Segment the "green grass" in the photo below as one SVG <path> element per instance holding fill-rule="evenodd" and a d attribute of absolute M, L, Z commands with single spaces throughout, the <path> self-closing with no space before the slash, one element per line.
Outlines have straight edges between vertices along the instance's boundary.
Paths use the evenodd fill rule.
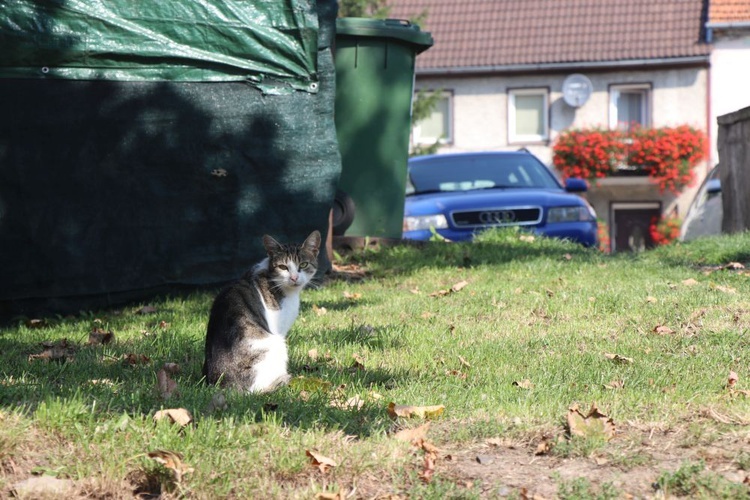
<path fill-rule="evenodd" d="M 140 475 L 143 488 L 157 488 L 201 498 L 248 497 L 261 490 L 270 498 L 310 498 L 319 492 L 353 488 L 425 498 L 479 497 L 479 489 L 459 488 L 438 472 L 429 484 L 418 479 L 422 458 L 407 444 L 389 438 L 390 431 L 417 423 L 391 421 L 386 410 L 388 404 L 445 405 L 444 415 L 432 425 L 431 438 L 440 446 L 460 447 L 499 435 L 522 435 L 536 429 L 563 428 L 567 410 L 574 402 L 586 410 L 593 402 L 616 422 L 659 422 L 669 427 L 709 406 L 723 414 L 750 419 L 750 399 L 729 396 L 725 386 L 730 369 L 739 374 L 738 389 L 750 389 L 750 275 L 710 267 L 737 261 L 750 264 L 750 234 L 729 236 L 673 245 L 641 254 L 610 256 L 555 240 L 522 241 L 516 232 L 489 233 L 473 244 L 434 244 L 359 251 L 345 257 L 347 263 L 362 265 L 370 274 L 361 283 L 336 280 L 304 293 L 302 311 L 289 339 L 292 374 L 330 382 L 331 391 L 301 390 L 299 384 L 268 395 L 226 394 L 227 409 L 213 411 L 208 408 L 218 389 L 202 384 L 203 339 L 212 293 L 154 300 L 155 313 L 138 314 L 141 304 L 33 322 L 21 317 L 0 330 L 0 464 L 86 482 L 96 491 L 118 491 L 123 481 Z M 160 449 L 178 452 L 191 470 L 179 482 L 162 479 L 163 468 L 144 454 Z M 165 362 L 179 363 L 178 393 L 165 402 L 157 388 L 156 373 Z M 186 429 L 151 419 L 158 409 L 186 407 L 196 420 Z M 29 358 L 44 351 L 41 343 L 64 339 L 76 348 L 65 362 Z M 339 464 L 324 475 L 310 465 L 305 450 L 317 450 Z M 601 446 L 572 441 L 556 451 L 563 456 L 589 456 Z M 87 347 L 88 335 L 95 327 L 115 333 L 114 343 Z M 683 445 L 692 446 L 711 439 L 712 429 L 691 429 Z M 0 466 L 0 491 L 7 493 L 10 483 L 24 476 Z M 356 397 L 364 401 L 362 408 L 350 410 L 330 403 Z M 565 498 L 590 488 L 581 482 L 561 486 Z M 432 296 L 464 280 L 469 284 L 458 292 Z M 633 363 L 615 363 L 604 354 L 619 354 Z M 134 366 L 123 360 L 129 355 L 146 356 Z M 526 378 L 534 384 L 529 390 L 512 384 Z M 609 489 L 591 493 L 591 498 L 609 497 Z M 656 334 L 656 326 L 665 326 L 675 333 Z M 674 488 L 672 479 L 664 475 L 663 487 Z M 364 369 L 355 367 L 355 355 L 364 362 Z M 623 388 L 604 387 L 616 379 Z M 748 460 L 744 455 L 736 459 L 745 467 Z"/>

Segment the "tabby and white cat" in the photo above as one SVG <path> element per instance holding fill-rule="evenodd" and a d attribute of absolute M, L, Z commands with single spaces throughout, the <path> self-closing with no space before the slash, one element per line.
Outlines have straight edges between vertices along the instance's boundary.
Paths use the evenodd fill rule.
<path fill-rule="evenodd" d="M 207 331 L 203 372 L 208 383 L 221 385 L 248 392 L 268 392 L 288 383 L 291 376 L 287 373 L 288 355 L 285 339 L 299 312 L 300 293 L 315 275 L 321 239 L 320 233 L 316 230 L 311 233 L 301 245 L 284 245 L 267 235 L 263 236 L 263 244 L 269 256 L 256 265 L 239 280 L 223 289 L 216 297 L 212 306 Z"/>

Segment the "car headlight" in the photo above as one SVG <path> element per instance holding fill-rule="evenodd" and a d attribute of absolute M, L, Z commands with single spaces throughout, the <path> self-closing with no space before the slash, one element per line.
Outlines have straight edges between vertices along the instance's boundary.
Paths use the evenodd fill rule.
<path fill-rule="evenodd" d="M 448 226 L 447 220 L 443 214 L 435 214 L 434 215 L 412 216 L 405 216 L 403 222 L 403 231 L 408 231 L 423 230 L 432 228 L 439 229 L 447 228 Z"/>
<path fill-rule="evenodd" d="M 557 207 L 549 209 L 547 219 L 548 223 L 570 222 L 583 221 L 589 221 L 595 219 L 595 215 L 592 208 L 584 206 L 574 206 L 570 207 Z"/>

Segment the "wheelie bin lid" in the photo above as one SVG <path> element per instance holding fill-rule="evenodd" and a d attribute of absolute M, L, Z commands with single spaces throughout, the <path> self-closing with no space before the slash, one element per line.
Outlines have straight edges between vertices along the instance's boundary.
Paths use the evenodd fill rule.
<path fill-rule="evenodd" d="M 395 19 L 380 19 L 364 18 L 346 17 L 336 19 L 336 35 L 359 37 L 378 37 L 395 39 L 403 41 L 413 45 L 416 53 L 420 53 L 426 50 L 432 46 L 434 42 L 430 33 L 422 31 L 419 26 L 407 20 Z"/>

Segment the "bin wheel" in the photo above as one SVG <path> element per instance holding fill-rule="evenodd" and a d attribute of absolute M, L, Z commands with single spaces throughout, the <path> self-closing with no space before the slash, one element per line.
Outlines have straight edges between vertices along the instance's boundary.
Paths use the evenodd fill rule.
<path fill-rule="evenodd" d="M 333 235 L 338 236 L 344 235 L 345 232 L 353 222 L 355 214 L 355 204 L 353 200 L 348 194 L 341 190 L 337 190 L 336 193 L 332 209 L 333 215 Z"/>

